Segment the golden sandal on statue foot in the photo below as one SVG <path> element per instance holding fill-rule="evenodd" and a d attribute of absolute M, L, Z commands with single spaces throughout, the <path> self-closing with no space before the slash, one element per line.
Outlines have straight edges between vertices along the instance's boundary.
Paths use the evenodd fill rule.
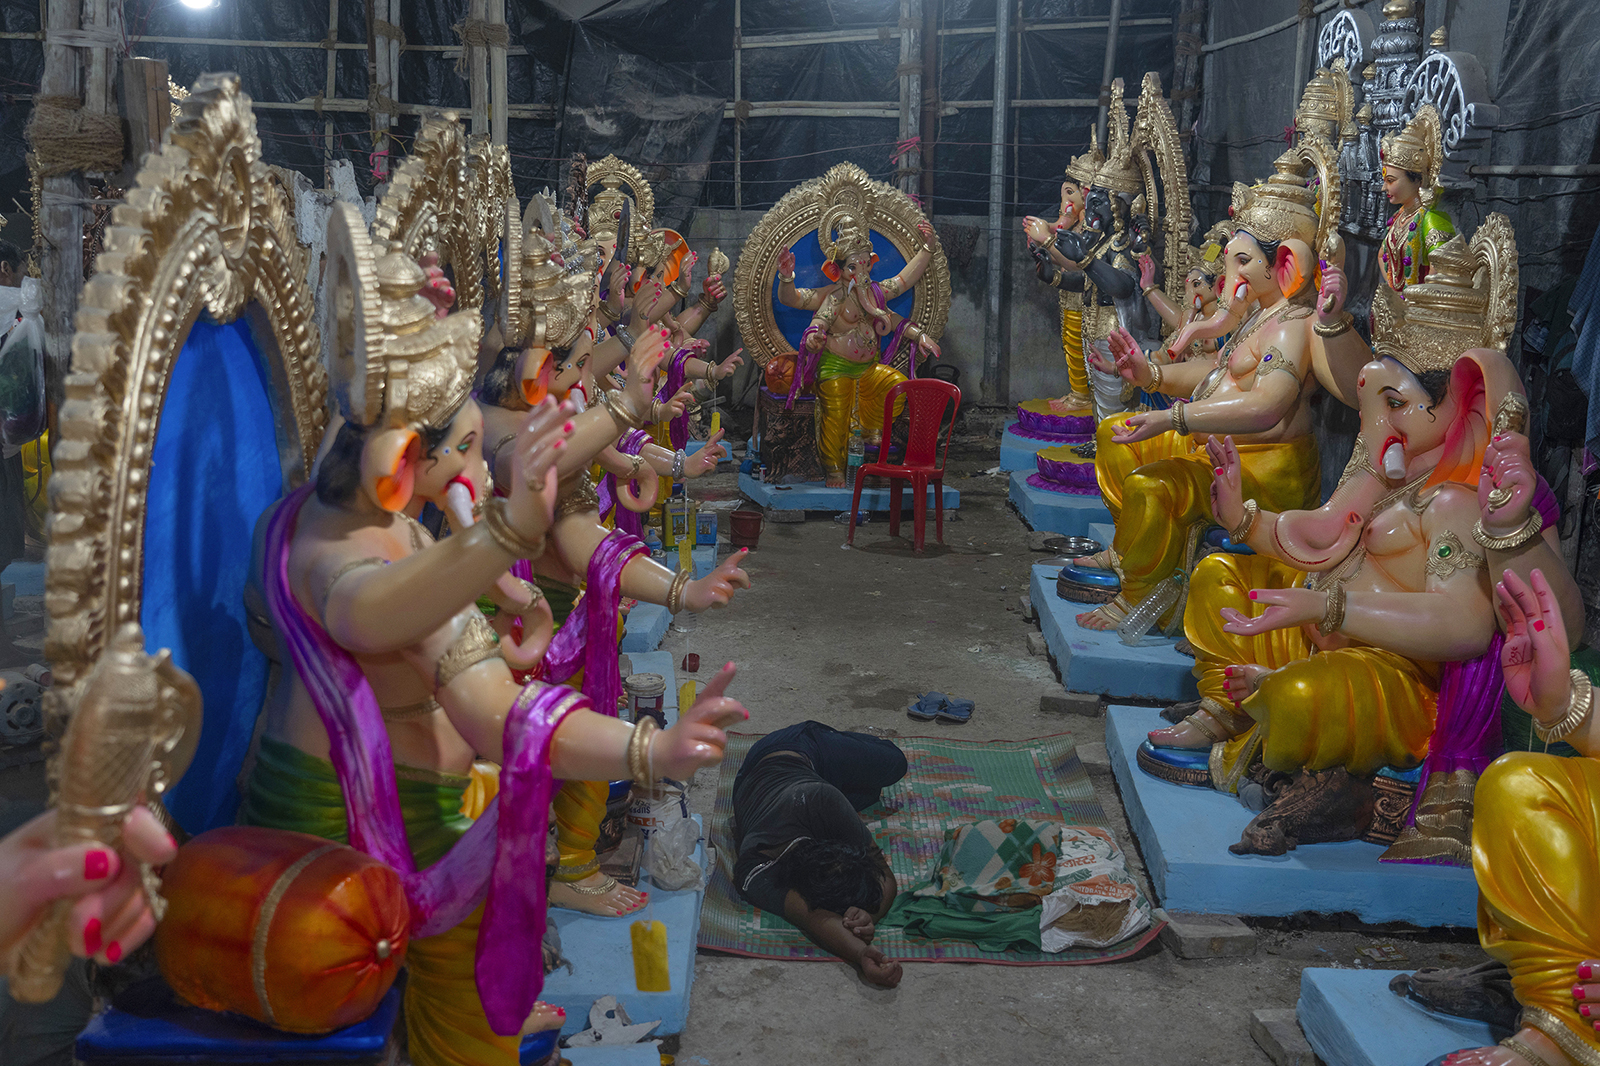
<path fill-rule="evenodd" d="M 636 913 L 644 907 L 648 900 L 648 893 L 622 885 L 614 878 L 607 876 L 595 885 L 585 885 L 579 882 L 556 881 L 551 884 L 549 894 L 549 905 L 601 917 L 622 917 Z M 638 897 L 630 906 L 625 901 L 630 892 Z M 568 891 L 572 896 L 565 899 L 560 898 Z M 612 900 L 613 895 L 621 898 Z"/>

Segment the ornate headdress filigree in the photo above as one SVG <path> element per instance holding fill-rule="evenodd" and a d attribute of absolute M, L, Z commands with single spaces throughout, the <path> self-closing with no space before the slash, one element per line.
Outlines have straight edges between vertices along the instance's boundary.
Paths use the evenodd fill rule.
<path fill-rule="evenodd" d="M 1459 234 L 1431 253 L 1427 280 L 1407 286 L 1401 320 L 1374 346 L 1378 355 L 1393 357 L 1415 373 L 1450 370 L 1464 351 L 1475 348 L 1504 349 L 1515 321 L 1518 275 L 1516 242 L 1509 220 L 1501 213 L 1491 213 L 1479 227 L 1469 244 Z"/>
<path fill-rule="evenodd" d="M 1436 191 L 1444 158 L 1441 120 L 1438 110 L 1431 104 L 1423 104 L 1403 130 L 1385 136 L 1381 142 L 1380 157 L 1382 163 L 1421 175 L 1421 198 L 1424 206 L 1431 203 Z"/>
<path fill-rule="evenodd" d="M 1099 187 L 1130 197 L 1138 193 L 1142 186 L 1141 173 L 1134 159 L 1130 131 L 1130 117 L 1124 97 L 1124 83 L 1119 77 L 1112 82 L 1107 121 L 1107 144 L 1104 162 L 1097 168 L 1092 184 Z"/>
<path fill-rule="evenodd" d="M 1301 143 L 1280 155 L 1274 163 L 1274 172 L 1264 183 L 1251 187 L 1234 184 L 1233 231 L 1245 230 L 1260 241 L 1275 242 L 1291 238 L 1305 242 L 1318 256 L 1327 257 L 1338 239 L 1336 230 L 1340 214 L 1340 185 L 1332 148 L 1317 134 L 1307 133 Z M 1318 183 L 1311 184 L 1312 171 L 1316 172 Z"/>
<path fill-rule="evenodd" d="M 1087 151 L 1071 159 L 1065 169 L 1065 175 L 1079 185 L 1086 188 L 1093 183 L 1096 172 L 1105 160 L 1099 147 L 1097 127 L 1092 123 L 1089 128 L 1089 147 Z"/>
<path fill-rule="evenodd" d="M 1131 157 L 1143 186 L 1143 197 L 1150 223 L 1161 230 L 1164 236 L 1163 270 L 1170 283 L 1188 270 L 1188 250 L 1192 212 L 1182 140 L 1168 101 L 1164 98 L 1159 77 L 1155 72 L 1147 72 L 1143 79 L 1132 131 Z"/>
<path fill-rule="evenodd" d="M 365 427 L 410 428 L 447 425 L 470 394 L 482 324 L 479 314 L 461 311 L 438 319 L 434 304 L 420 294 L 427 278 L 420 265 L 402 252 L 390 252 L 377 260 L 357 207 L 340 202 L 330 214 L 328 236 L 329 323 L 333 343 L 330 364 L 333 393 L 345 418 Z"/>
<path fill-rule="evenodd" d="M 1314 133 L 1338 146 L 1357 132 L 1353 123 L 1354 103 L 1354 88 L 1345 70 L 1343 57 L 1334 59 L 1331 68 L 1319 68 L 1305 87 L 1300 103 L 1294 115 L 1295 128 L 1304 133 Z"/>
<path fill-rule="evenodd" d="M 523 308 L 521 319 L 523 330 L 515 339 L 516 346 L 532 349 L 565 349 L 576 341 L 592 310 L 597 282 L 596 270 L 598 255 L 593 242 L 580 242 L 569 262 L 557 263 L 551 255 L 556 249 L 538 226 L 530 226 L 523 235 L 521 289 Z"/>
<path fill-rule="evenodd" d="M 856 253 L 872 253 L 871 230 L 876 209 L 876 191 L 870 178 L 860 167 L 850 163 L 834 165 L 822 178 L 818 190 L 821 202 L 821 216 L 817 231 L 818 240 L 825 258 L 835 262 L 843 262 Z"/>
<path fill-rule="evenodd" d="M 628 266 L 639 263 L 638 250 L 652 227 L 655 205 L 653 189 L 638 169 L 614 155 L 608 156 L 587 168 L 586 182 L 591 192 L 588 214 L 590 234 L 597 240 L 608 242 L 615 240 L 624 211 L 624 204 L 629 201 Z"/>

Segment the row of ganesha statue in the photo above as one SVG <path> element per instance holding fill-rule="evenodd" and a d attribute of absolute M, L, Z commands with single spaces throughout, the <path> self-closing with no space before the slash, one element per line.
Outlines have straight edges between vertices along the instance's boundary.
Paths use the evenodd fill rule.
<path fill-rule="evenodd" d="M 328 204 L 323 263 L 297 241 L 293 204 L 262 158 L 250 101 L 232 75 L 204 75 L 114 218 L 81 304 L 51 488 L 47 651 L 57 671 L 51 709 L 61 741 L 52 765 L 53 808 L 32 836 L 94 856 L 112 888 L 54 908 L 4 952 L 13 997 L 39 1003 L 57 994 L 71 953 L 111 964 L 151 935 L 162 976 L 188 1004 L 242 1014 L 292 1033 L 326 1033 L 362 1021 L 387 998 L 402 964 L 408 1056 L 422 1064 L 542 1061 L 566 1018 L 537 997 L 561 949 L 546 937 L 548 906 L 613 918 L 641 911 L 648 895 L 600 872 L 596 848 L 613 783 L 682 779 L 721 761 L 726 727 L 749 716 L 727 693 L 731 663 L 670 726 L 620 720 L 619 619 L 624 598 L 695 612 L 721 607 L 750 582 L 737 552 L 703 576 L 657 563 L 640 538 L 640 520 L 677 479 L 703 475 L 726 453 L 716 438 L 686 455 L 684 409 L 740 361 L 709 362 L 694 335 L 725 295 L 717 254 L 699 302 L 682 310 L 695 260 L 681 234 L 653 223 L 647 184 L 614 157 L 577 174 L 563 211 L 549 194 L 519 203 L 504 147 L 466 136 L 454 115 L 427 120 L 368 223 L 357 204 Z M 819 294 L 826 316 L 848 314 L 832 290 Z M 531 1060 L 524 1040 L 550 1037 Z M 841 268 L 856 248 L 839 241 Z"/>
<path fill-rule="evenodd" d="M 1379 248 L 1380 278 L 1364 330 L 1356 328 L 1342 236 L 1338 161 L 1317 113 L 1320 70 L 1297 117 L 1297 136 L 1262 183 L 1235 187 L 1231 212 L 1192 248 L 1186 200 L 1155 198 L 1154 174 L 1182 177 L 1182 156 L 1164 151 L 1169 114 L 1151 75 L 1132 123 L 1114 86 L 1108 142 L 1068 164 L 1057 218 L 1024 220 L 1040 279 L 1060 290 L 1069 393 L 1023 404 L 1013 431 L 1043 439 L 1031 485 L 1100 497 L 1115 521 L 1113 543 L 1064 565 L 1056 589 L 1087 607 L 1077 624 L 1137 641 L 1150 626 L 1164 629 L 1193 660 L 1200 700 L 1173 708 L 1136 754 L 1141 770 L 1172 782 L 1229 792 L 1257 812 L 1232 852 L 1278 856 L 1299 845 L 1358 839 L 1389 845 L 1380 861 L 1474 866 L 1483 946 L 1508 966 L 1523 1020 L 1504 1047 L 1454 1056 L 1451 1063 L 1600 1063 L 1600 1038 L 1589 1015 L 1589 963 L 1600 947 L 1584 919 L 1600 880 L 1600 763 L 1590 675 L 1569 662 L 1584 633 L 1584 605 L 1560 550 L 1557 501 L 1531 460 L 1525 391 L 1506 349 L 1517 307 L 1517 247 L 1507 218 L 1490 213 L 1468 239 L 1437 203 L 1443 151 L 1439 111 L 1427 103 L 1382 144 L 1383 183 L 1395 211 Z M 1326 502 L 1316 426 L 1319 391 L 1359 413 L 1353 453 Z M 1544 746 L 1565 740 L 1579 757 L 1502 751 L 1502 692 L 1530 714 Z M 1181 297 L 1159 288 L 1155 236 L 1166 236 L 1164 278 L 1182 282 Z"/>

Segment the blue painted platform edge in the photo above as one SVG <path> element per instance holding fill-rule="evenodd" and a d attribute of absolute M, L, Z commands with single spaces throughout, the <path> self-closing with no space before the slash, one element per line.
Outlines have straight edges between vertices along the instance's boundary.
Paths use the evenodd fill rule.
<path fill-rule="evenodd" d="M 630 610 L 624 622 L 624 633 L 620 646 L 621 652 L 636 653 L 655 651 L 664 639 L 670 625 L 671 615 L 665 606 L 640 602 Z"/>
<path fill-rule="evenodd" d="M 1367 923 L 1403 922 L 1422 927 L 1472 927 L 1476 923 L 1477 888 L 1470 868 L 1377 862 L 1383 846 L 1357 841 L 1302 846 L 1282 856 L 1236 856 L 1227 851 L 1255 815 L 1233 797 L 1213 790 L 1185 787 L 1160 780 L 1138 769 L 1135 753 L 1149 731 L 1166 725 L 1155 708 L 1112 705 L 1108 710 L 1106 732 L 1108 755 L 1130 825 L 1139 842 L 1156 896 L 1167 909 L 1238 915 L 1285 916 L 1304 911 L 1327 914 L 1353 913 Z"/>
<path fill-rule="evenodd" d="M 1056 594 L 1056 578 L 1061 567 L 1045 564 L 1033 564 L 1029 591 L 1048 647 L 1054 657 L 1065 689 L 1075 692 L 1096 693 L 1122 699 L 1144 699 L 1174 702 L 1197 698 L 1196 682 L 1192 672 L 1193 661 L 1174 651 L 1175 641 L 1148 636 L 1136 647 L 1124 645 L 1114 631 L 1091 631 L 1078 626 L 1076 615 L 1092 610 L 1093 606 L 1064 600 Z"/>
<path fill-rule="evenodd" d="M 1049 492 L 1026 484 L 1030 471 L 1017 470 L 1010 473 L 1008 498 L 1028 525 L 1035 530 L 1071 536 L 1086 536 L 1091 525 L 1112 523 L 1111 515 L 1100 496 Z"/>
<path fill-rule="evenodd" d="M 1437 1058 L 1463 1048 L 1487 1046 L 1496 1042 L 1488 1024 L 1434 1013 L 1388 990 L 1388 982 L 1400 971 L 1309 968 L 1303 970 L 1297 1016 L 1307 1040 L 1326 1066 L 1423 1066 Z"/>

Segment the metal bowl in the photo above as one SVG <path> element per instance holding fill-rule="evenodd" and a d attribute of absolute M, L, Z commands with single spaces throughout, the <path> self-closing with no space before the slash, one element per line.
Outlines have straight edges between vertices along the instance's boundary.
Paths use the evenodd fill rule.
<path fill-rule="evenodd" d="M 1098 553 L 1104 549 L 1104 545 L 1094 539 L 1083 536 L 1065 537 L 1051 546 L 1056 547 L 1060 554 L 1069 558 L 1076 558 L 1088 556 Z"/>

